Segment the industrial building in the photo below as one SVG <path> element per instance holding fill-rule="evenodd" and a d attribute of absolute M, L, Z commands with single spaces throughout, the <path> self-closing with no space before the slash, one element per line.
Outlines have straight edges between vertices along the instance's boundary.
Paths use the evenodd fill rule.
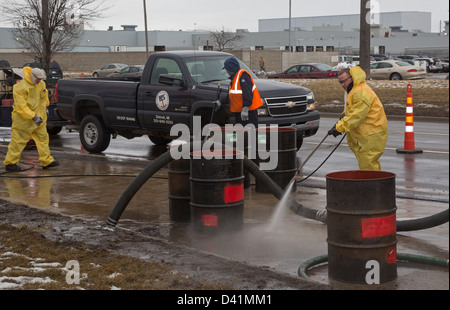
<path fill-rule="evenodd" d="M 353 53 L 359 49 L 359 27 L 360 19 L 359 14 L 344 15 L 266 19 L 259 19 L 258 32 L 250 32 L 242 28 L 236 31 L 243 36 L 242 40 L 235 43 L 230 49 L 287 49 L 290 44 L 294 52 L 334 51 L 340 51 L 344 53 Z M 438 33 L 431 33 L 431 13 L 425 12 L 388 12 L 373 15 L 372 23 L 372 40 L 371 44 L 374 53 L 383 53 L 395 55 L 405 53 L 408 48 L 442 50 L 443 55 L 429 55 L 433 56 L 448 56 L 448 21 L 444 22 L 445 31 Z M 111 27 L 102 31 L 94 30 L 86 30 L 79 45 L 73 52 L 104 52 L 145 51 L 145 31 L 136 31 L 136 25 L 123 25 L 121 30 L 115 30 Z M 208 31 L 168 31 L 150 30 L 148 34 L 150 51 L 193 48 L 203 49 L 212 47 L 214 43 L 211 39 Z M 18 51 L 22 52 L 15 39 L 11 36 L 8 28 L 0 28 L 0 52 L 11 52 Z M 289 23 L 291 27 L 289 32 Z"/>
<path fill-rule="evenodd" d="M 388 12 L 384 13 L 373 14 L 371 20 L 372 24 L 375 24 L 382 28 L 389 28 L 405 32 L 423 32 L 430 33 L 432 24 L 431 13 L 427 12 Z M 338 31 L 358 31 L 360 26 L 360 14 L 350 14 L 348 15 L 318 16 L 308 17 L 299 17 L 291 18 L 291 28 L 296 28 L 305 31 L 315 31 L 325 27 L 333 27 Z M 278 18 L 274 19 L 263 19 L 259 20 L 258 32 L 284 31 L 289 29 L 289 18 Z"/>

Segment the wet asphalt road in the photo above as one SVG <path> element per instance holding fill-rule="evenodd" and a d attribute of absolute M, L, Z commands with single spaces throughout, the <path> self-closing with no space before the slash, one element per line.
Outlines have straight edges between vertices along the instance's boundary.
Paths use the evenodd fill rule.
<path fill-rule="evenodd" d="M 161 171 L 141 189 L 122 215 L 119 226 L 150 234 L 155 234 L 161 237 L 220 255 L 262 266 L 266 266 L 296 276 L 299 264 L 313 257 L 327 253 L 326 225 L 292 215 L 283 210 L 280 221 L 274 226 L 272 217 L 279 203 L 272 195 L 256 193 L 253 189 L 245 191 L 245 230 L 225 236 L 203 236 L 193 233 L 187 224 L 173 224 L 169 218 L 167 196 L 167 173 Z M 63 164 L 56 170 L 40 170 L 35 151 L 24 153 L 23 162 L 32 163 L 36 166 L 27 172 L 28 176 L 39 175 L 72 174 L 73 177 L 33 179 L 3 179 L 4 186 L 0 186 L 0 197 L 15 203 L 22 203 L 54 212 L 80 217 L 86 217 L 104 221 L 108 217 L 119 197 L 131 181 L 133 177 L 90 178 L 79 175 L 136 175 L 153 159 L 166 150 L 152 145 L 147 136 L 130 140 L 118 137 L 103 154 L 92 155 L 82 151 L 76 131 L 64 131 L 50 141 L 53 154 Z M 390 120 L 390 133 L 385 153 L 381 159 L 382 169 L 396 174 L 397 216 L 398 220 L 424 217 L 445 210 L 448 206 L 449 177 L 448 122 L 439 122 L 435 120 L 415 121 L 415 133 L 416 147 L 424 151 L 420 154 L 398 154 L 395 149 L 403 148 L 404 120 Z M 312 176 L 299 186 L 295 195 L 296 200 L 311 208 L 322 209 L 326 206 L 325 174 L 332 172 L 357 169 L 357 163 L 344 140 L 326 163 Z M 416 232 L 399 233 L 398 251 L 448 259 L 448 223 L 438 227 Z M 399 279 L 391 289 L 448 289 L 448 270 L 429 268 L 425 271 L 409 266 L 402 266 L 399 270 Z M 302 175 L 307 176 L 317 168 L 329 154 L 340 139 L 329 136 L 303 168 Z M 335 116 L 328 117 L 324 115 L 321 120 L 321 126 L 317 135 L 306 140 L 297 155 L 301 163 L 316 146 L 336 120 Z M 8 142 L 8 129 L 0 129 L 0 151 L 5 153 Z M 312 274 L 315 280 L 328 284 L 326 271 L 319 269 Z M 269 232 L 267 226 L 277 228 Z"/>

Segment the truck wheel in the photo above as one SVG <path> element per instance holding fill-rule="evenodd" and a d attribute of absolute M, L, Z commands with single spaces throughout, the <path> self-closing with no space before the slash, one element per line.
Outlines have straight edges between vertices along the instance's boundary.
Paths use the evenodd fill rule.
<path fill-rule="evenodd" d="M 80 130 L 79 134 L 81 143 L 85 149 L 87 151 L 91 153 L 100 153 L 104 151 L 110 144 L 111 136 L 108 132 L 102 121 L 99 117 L 93 115 L 89 115 L 82 119 L 80 126 Z"/>
<path fill-rule="evenodd" d="M 62 126 L 57 126 L 53 127 L 47 127 L 47 131 L 49 135 L 56 135 L 61 132 L 62 128 Z"/>
<path fill-rule="evenodd" d="M 149 137 L 150 141 L 156 145 L 160 146 L 162 145 L 166 145 L 172 141 L 172 139 L 168 139 L 160 137 L 150 136 Z"/>

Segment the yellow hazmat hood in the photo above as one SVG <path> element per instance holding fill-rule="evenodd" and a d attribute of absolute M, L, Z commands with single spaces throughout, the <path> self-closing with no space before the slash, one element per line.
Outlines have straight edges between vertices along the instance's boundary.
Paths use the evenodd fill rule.
<path fill-rule="evenodd" d="M 356 66 L 350 69 L 350 73 L 353 79 L 354 86 L 357 86 L 361 84 L 366 82 L 366 74 L 362 68 L 358 66 Z"/>
<path fill-rule="evenodd" d="M 24 67 L 23 70 L 24 74 L 24 78 L 28 83 L 32 84 L 30 75 L 32 70 L 32 68 L 30 67 Z"/>

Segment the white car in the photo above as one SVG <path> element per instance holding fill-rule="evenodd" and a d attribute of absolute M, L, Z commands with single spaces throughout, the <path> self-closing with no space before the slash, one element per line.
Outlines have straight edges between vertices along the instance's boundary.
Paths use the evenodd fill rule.
<path fill-rule="evenodd" d="M 397 60 L 387 60 L 383 61 L 375 62 L 370 65 L 370 77 L 373 79 L 388 80 L 421 79 L 426 77 L 426 69 L 422 67 L 414 66 L 406 62 L 401 61 Z"/>

